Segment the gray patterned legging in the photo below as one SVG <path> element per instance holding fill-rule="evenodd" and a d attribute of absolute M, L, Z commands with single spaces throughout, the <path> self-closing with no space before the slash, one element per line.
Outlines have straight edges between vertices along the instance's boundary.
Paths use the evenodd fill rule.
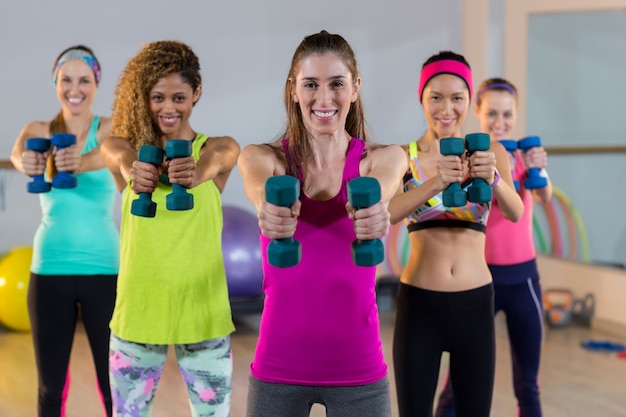
<path fill-rule="evenodd" d="M 118 417 L 149 417 L 159 381 L 163 371 L 167 354 L 168 345 L 140 344 L 124 340 L 111 333 L 109 363 L 114 415 Z M 232 371 L 230 336 L 223 337 L 193 344 L 180 344 L 174 345 L 179 368 L 186 385 L 193 417 L 228 417 L 230 410 Z"/>

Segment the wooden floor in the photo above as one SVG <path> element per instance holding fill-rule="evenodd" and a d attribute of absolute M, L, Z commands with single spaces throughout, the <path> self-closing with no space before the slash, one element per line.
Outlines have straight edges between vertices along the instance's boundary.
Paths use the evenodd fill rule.
<path fill-rule="evenodd" d="M 609 354 L 586 350 L 580 347 L 580 342 L 587 339 L 620 341 L 577 325 L 560 329 L 546 328 L 545 339 L 540 377 L 544 417 L 626 417 L 626 360 L 618 358 L 616 354 Z M 37 377 L 33 361 L 33 351 L 29 334 L 10 332 L 0 326 L 0 417 L 32 417 L 36 415 L 35 401 Z M 83 329 L 78 327 L 72 356 L 71 369 L 72 380 L 67 408 L 67 417 L 101 417 L 102 413 L 94 387 L 95 380 L 90 353 Z M 244 417 L 249 365 L 257 338 L 259 315 L 251 314 L 236 317 L 237 330 L 232 337 L 234 368 L 232 406 L 232 417 Z M 497 354 L 496 377 L 492 415 L 497 417 L 516 416 L 517 412 L 512 390 L 509 353 L 503 316 L 499 315 L 497 319 Z M 189 417 L 190 413 L 183 384 L 171 354 L 168 359 L 164 375 L 158 390 L 152 417 Z M 391 359 L 391 345 L 394 315 L 390 311 L 380 313 L 385 355 L 389 364 Z M 322 406 L 314 406 L 310 416 L 318 417 L 325 416 Z M 390 379 L 392 383 L 392 401 L 394 397 L 393 372 L 390 366 Z M 448 358 L 444 355 L 441 376 L 445 371 Z M 394 405 L 393 414 L 397 417 L 397 410 Z"/>

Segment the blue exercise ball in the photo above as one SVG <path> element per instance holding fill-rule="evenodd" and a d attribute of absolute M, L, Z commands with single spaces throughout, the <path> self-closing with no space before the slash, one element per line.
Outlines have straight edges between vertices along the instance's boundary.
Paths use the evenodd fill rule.
<path fill-rule="evenodd" d="M 233 206 L 223 205 L 223 221 L 222 248 L 227 280 L 230 297 L 254 297 L 263 295 L 262 286 L 263 277 L 262 262 L 262 257 L 259 238 L 260 234 L 257 217 L 247 210 Z"/>

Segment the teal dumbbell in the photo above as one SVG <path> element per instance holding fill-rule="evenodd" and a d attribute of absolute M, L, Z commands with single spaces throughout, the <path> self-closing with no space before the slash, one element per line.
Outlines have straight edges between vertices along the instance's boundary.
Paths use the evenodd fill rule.
<path fill-rule="evenodd" d="M 139 197 L 132 202 L 131 209 L 131 214 L 143 217 L 155 217 L 157 204 L 151 200 L 152 193 L 143 192 L 145 193 L 139 193 Z M 138 157 L 139 161 L 151 164 L 158 168 L 163 162 L 165 153 L 163 149 L 159 147 L 151 145 L 144 145 L 139 148 Z"/>
<path fill-rule="evenodd" d="M 376 178 L 363 176 L 353 179 L 347 185 L 348 200 L 352 206 L 358 210 L 369 207 L 377 203 L 381 200 L 381 186 Z M 354 263 L 359 266 L 373 266 L 381 263 L 384 259 L 384 247 L 381 239 L 361 240 L 358 239 L 351 243 L 351 252 Z"/>
<path fill-rule="evenodd" d="M 498 140 L 511 155 L 514 155 L 514 153 L 518 148 L 518 143 L 516 140 L 512 139 L 501 139 L 503 140 Z M 518 191 L 520 186 L 519 181 L 515 180 L 513 180 L 514 186 L 515 186 L 515 190 Z M 513 171 L 515 167 L 513 165 L 511 168 L 512 172 Z"/>
<path fill-rule="evenodd" d="M 492 199 L 492 188 L 483 178 L 474 178 L 470 186 L 467 191 L 467 200 L 474 203 L 489 203 Z M 483 133 L 473 133 L 465 136 L 466 149 L 471 154 L 477 151 L 486 151 L 490 149 L 490 135 Z"/>
<path fill-rule="evenodd" d="M 60 171 L 52 180 L 52 186 L 55 188 L 64 189 L 77 187 L 77 178 L 70 172 L 64 171 Z M 64 133 L 59 133 L 51 136 L 51 144 L 57 148 L 57 150 L 61 150 L 65 148 L 76 144 L 76 137 L 74 134 Z"/>
<path fill-rule="evenodd" d="M 540 175 L 540 168 L 528 168 L 527 173 L 527 178 L 524 182 L 524 187 L 530 190 L 534 189 L 543 188 L 547 186 L 547 179 Z M 541 146 L 541 139 L 537 136 L 529 136 L 519 140 L 518 144 L 519 148 L 526 152 L 532 148 Z"/>
<path fill-rule="evenodd" d="M 298 179 L 294 177 L 286 175 L 279 175 L 268 178 L 265 185 L 265 200 L 269 203 L 278 206 L 285 207 L 289 207 L 298 200 L 300 193 L 300 185 Z M 275 239 L 270 242 L 267 249 L 267 253 L 268 263 L 273 266 L 282 268 L 294 266 L 300 262 L 302 255 L 301 243 L 291 237 L 286 238 Z"/>
<path fill-rule="evenodd" d="M 466 205 L 467 201 L 467 193 L 461 188 L 461 184 L 459 182 L 455 182 L 448 185 L 448 187 L 442 192 L 442 198 L 444 206 L 451 207 L 458 207 Z M 443 155 L 455 155 L 461 157 L 465 151 L 465 143 L 463 138 L 453 137 L 445 138 L 440 140 L 440 153 Z"/>
<path fill-rule="evenodd" d="M 27 184 L 27 191 L 30 193 L 37 193 L 50 192 L 52 184 L 50 182 L 46 182 L 44 174 L 34 175 L 32 181 Z M 27 140 L 25 145 L 26 149 L 34 151 L 42 154 L 50 149 L 51 145 L 51 140 L 44 138 L 32 138 Z"/>
<path fill-rule="evenodd" d="M 169 210 L 188 210 L 193 209 L 194 205 L 193 195 L 187 192 L 187 189 L 183 186 L 179 184 L 172 184 L 172 192 L 166 196 L 166 208 Z M 165 148 L 166 155 L 169 159 L 173 159 L 190 156 L 192 152 L 192 142 L 188 140 L 180 139 L 166 141 Z"/>

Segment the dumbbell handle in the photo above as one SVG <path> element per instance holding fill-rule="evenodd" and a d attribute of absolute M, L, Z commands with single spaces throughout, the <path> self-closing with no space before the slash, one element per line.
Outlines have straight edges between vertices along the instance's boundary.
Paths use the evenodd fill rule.
<path fill-rule="evenodd" d="M 32 176 L 33 180 L 27 184 L 27 191 L 30 193 L 36 193 L 49 192 L 51 189 L 51 183 L 45 181 L 45 177 L 44 174 L 41 174 Z M 42 154 L 50 149 L 51 143 L 49 139 L 43 138 L 31 138 L 26 141 L 26 149 Z"/>
<path fill-rule="evenodd" d="M 53 187 L 62 189 L 73 188 L 77 186 L 77 180 L 75 176 L 71 175 L 72 171 L 59 171 L 56 176 L 52 180 Z M 57 148 L 57 150 L 61 150 L 76 144 L 76 137 L 74 134 L 66 133 L 59 133 L 51 136 L 51 144 Z"/>
<path fill-rule="evenodd" d="M 142 217 L 155 217 L 156 213 L 156 204 L 151 199 L 152 193 L 145 192 L 139 193 L 139 197 L 132 202 L 131 207 L 131 214 Z M 141 162 L 148 163 L 154 166 L 158 166 L 162 164 L 164 156 L 164 150 L 159 147 L 151 145 L 144 145 L 140 147 L 137 158 Z"/>
<path fill-rule="evenodd" d="M 525 187 L 530 190 L 542 188 L 546 187 L 548 183 L 545 177 L 541 176 L 540 169 L 534 167 L 532 168 L 528 168 L 527 173 L 527 178 L 524 182 Z M 537 136 L 529 136 L 522 139 L 518 142 L 519 148 L 526 152 L 532 148 L 541 146 L 541 139 Z"/>
<path fill-rule="evenodd" d="M 350 181 L 347 186 L 349 203 L 358 210 L 369 207 L 378 203 L 381 199 L 381 190 L 379 182 L 375 178 L 366 176 L 362 177 L 358 177 Z M 361 266 L 373 266 L 381 263 L 384 259 L 384 249 L 381 239 L 364 240 L 358 239 L 352 242 L 351 249 L 352 257 L 355 264 Z"/>
<path fill-rule="evenodd" d="M 286 207 L 290 207 L 299 198 L 300 190 L 300 185 L 298 179 L 294 177 L 286 175 L 280 175 L 268 178 L 265 185 L 265 200 L 269 203 L 277 206 Z M 273 266 L 281 268 L 295 266 L 300 262 L 302 255 L 302 251 L 301 244 L 291 236 L 287 238 L 275 239 L 270 242 L 267 248 L 267 253 L 268 263 Z"/>
<path fill-rule="evenodd" d="M 467 202 L 467 193 L 461 188 L 461 184 L 459 182 L 449 183 L 447 188 L 442 193 L 442 201 L 445 207 L 458 207 L 465 206 Z M 440 153 L 445 156 L 449 155 L 462 156 L 465 151 L 465 143 L 462 138 L 454 137 L 440 139 Z"/>

